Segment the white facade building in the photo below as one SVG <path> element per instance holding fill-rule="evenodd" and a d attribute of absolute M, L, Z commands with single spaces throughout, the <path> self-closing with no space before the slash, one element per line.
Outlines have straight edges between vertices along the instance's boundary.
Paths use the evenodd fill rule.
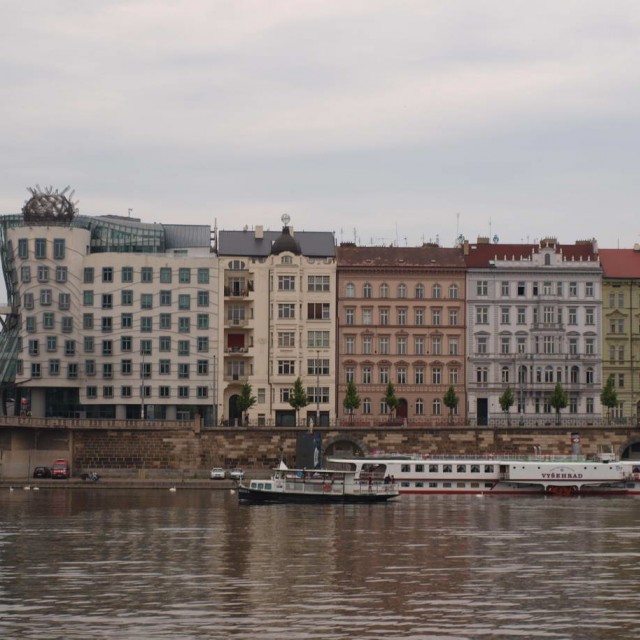
<path fill-rule="evenodd" d="M 552 238 L 535 245 L 511 245 L 489 244 L 488 240 L 463 245 L 467 267 L 468 352 L 467 383 L 470 421 L 482 426 L 503 419 L 499 398 L 509 386 L 516 399 L 511 413 L 518 413 L 520 422 L 539 424 L 553 421 L 555 411 L 549 404 L 550 396 L 558 382 L 568 394 L 568 407 L 561 413 L 570 414 L 573 421 L 588 421 L 600 415 L 600 392 L 603 384 L 600 330 L 602 273 L 594 240 L 573 245 L 560 245 Z"/>

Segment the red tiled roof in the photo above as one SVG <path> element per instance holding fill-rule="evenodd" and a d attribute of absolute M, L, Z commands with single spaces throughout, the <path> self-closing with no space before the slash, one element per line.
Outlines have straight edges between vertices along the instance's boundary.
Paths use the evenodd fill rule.
<path fill-rule="evenodd" d="M 464 256 L 467 268 L 484 268 L 489 267 L 489 262 L 496 259 L 501 260 L 507 260 L 529 258 L 532 254 L 540 252 L 540 244 L 481 244 L 469 243 L 469 254 Z M 598 255 L 594 253 L 591 242 L 583 242 L 572 245 L 556 244 L 556 252 L 561 252 L 566 260 L 597 262 Z"/>
<path fill-rule="evenodd" d="M 465 264 L 461 249 L 455 248 L 448 248 L 427 245 L 419 247 L 371 247 L 341 246 L 337 248 L 337 268 L 367 268 L 371 269 L 380 268 L 442 268 L 465 269 Z"/>
<path fill-rule="evenodd" d="M 603 270 L 604 277 L 613 278 L 640 278 L 640 252 L 632 249 L 602 249 L 599 253 Z"/>

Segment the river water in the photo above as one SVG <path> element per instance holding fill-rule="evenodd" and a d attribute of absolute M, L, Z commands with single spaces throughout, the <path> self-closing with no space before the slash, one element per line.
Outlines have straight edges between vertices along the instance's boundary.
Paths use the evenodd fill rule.
<path fill-rule="evenodd" d="M 640 501 L 636 498 L 589 498 L 406 496 L 390 504 L 323 506 L 291 505 L 238 506 L 236 495 L 223 491 L 112 490 L 89 488 L 79 490 L 1 491 L 0 496 L 0 638 L 32 639 L 218 638 L 279 640 L 328 639 L 605 638 L 609 640 L 635 638 L 640 624 Z"/>

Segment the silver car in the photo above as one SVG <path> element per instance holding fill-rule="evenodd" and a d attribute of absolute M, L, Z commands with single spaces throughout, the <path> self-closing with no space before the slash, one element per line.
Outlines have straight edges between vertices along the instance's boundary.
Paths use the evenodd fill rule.
<path fill-rule="evenodd" d="M 244 472 L 242 469 L 238 468 L 234 468 L 230 470 L 229 475 L 231 479 L 236 480 L 238 481 L 243 479 L 244 477 Z"/>
<path fill-rule="evenodd" d="M 215 480 L 224 480 L 226 476 L 226 471 L 222 468 L 213 468 L 210 472 L 210 479 Z"/>

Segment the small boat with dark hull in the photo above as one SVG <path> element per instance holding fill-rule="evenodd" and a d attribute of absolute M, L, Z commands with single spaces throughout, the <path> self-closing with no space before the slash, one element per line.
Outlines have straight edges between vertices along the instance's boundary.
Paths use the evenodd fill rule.
<path fill-rule="evenodd" d="M 268 479 L 252 479 L 248 485 L 239 484 L 238 489 L 239 501 L 250 503 L 365 503 L 384 502 L 399 496 L 398 488 L 389 477 L 371 477 L 364 479 L 357 477 L 355 472 L 347 470 L 307 469 L 291 469 L 281 462 L 279 467 L 273 470 L 272 476 Z"/>

